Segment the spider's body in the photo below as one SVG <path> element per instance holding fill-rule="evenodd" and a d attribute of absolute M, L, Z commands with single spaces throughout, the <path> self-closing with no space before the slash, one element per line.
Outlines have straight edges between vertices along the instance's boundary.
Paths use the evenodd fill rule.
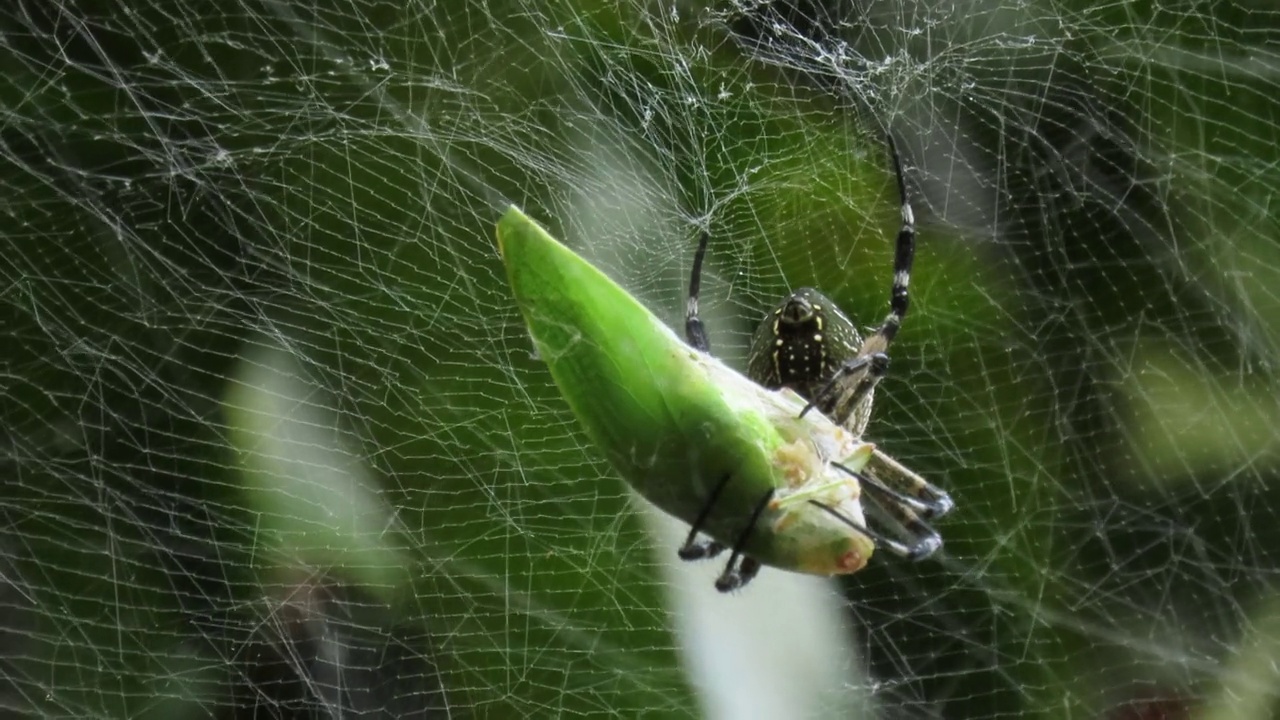
<path fill-rule="evenodd" d="M 813 288 L 800 288 L 784 299 L 759 325 L 752 339 L 748 355 L 748 377 L 768 389 L 789 388 L 808 400 L 816 398 L 823 386 L 845 362 L 857 357 L 863 341 L 853 323 L 830 298 Z M 872 397 L 869 392 L 849 416 L 846 428 L 859 437 L 870 418 Z M 816 408 L 825 415 L 836 418 L 840 397 L 834 393 L 820 398 Z"/>
<path fill-rule="evenodd" d="M 789 294 L 762 320 L 753 337 L 748 362 L 748 377 L 767 389 L 790 388 L 809 402 L 801 416 L 815 408 L 860 439 L 869 422 L 875 388 L 888 369 L 887 351 L 909 309 L 908 289 L 914 253 L 915 227 L 899 157 L 890 136 L 889 141 L 901 203 L 902 224 L 895 243 L 889 315 L 873 333 L 863 340 L 852 321 L 823 293 L 806 287 Z M 873 506 L 895 526 L 891 533 L 905 538 L 907 543 L 857 524 L 856 528 L 866 537 L 895 554 L 912 559 L 924 558 L 941 548 L 941 538 L 924 520 L 945 514 L 954 507 L 949 495 L 876 448 L 861 472 L 846 469 L 859 483 Z M 743 586 L 759 571 L 759 561 L 741 554 L 757 520 L 754 516 L 742 529 L 726 569 L 716 583 L 722 592 Z M 686 339 L 694 348 L 709 353 L 709 343 L 697 309 L 700 275 L 709 237 L 703 233 L 695 256 L 686 317 Z M 725 548 L 718 541 L 696 541 L 700 527 L 714 512 L 719 493 L 733 477 L 726 477 L 709 496 L 679 555 L 686 560 L 715 556 Z M 811 503 L 833 514 L 835 510 L 812 499 Z"/>

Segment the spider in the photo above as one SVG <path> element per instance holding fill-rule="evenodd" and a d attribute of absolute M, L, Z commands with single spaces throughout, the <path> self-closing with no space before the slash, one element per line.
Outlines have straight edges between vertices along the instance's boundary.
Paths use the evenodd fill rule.
<path fill-rule="evenodd" d="M 767 389 L 791 388 L 808 401 L 800 417 L 815 408 L 859 438 L 870 421 L 874 390 L 887 371 L 889 359 L 886 351 L 898 332 L 909 308 L 908 288 L 914 255 L 915 227 L 899 155 L 891 135 L 886 137 L 900 196 L 902 224 L 896 239 L 889 314 L 878 328 L 864 340 L 848 317 L 827 296 L 813 288 L 801 288 L 788 295 L 763 319 L 754 333 L 748 357 L 748 377 Z M 862 472 L 848 471 L 860 482 L 873 506 L 896 523 L 895 534 L 907 538 L 906 542 L 855 524 L 854 528 L 893 554 L 916 561 L 934 553 L 943 545 L 940 535 L 924 521 L 944 515 L 954 507 L 949 495 L 877 448 Z M 703 352 L 711 352 L 706 331 L 698 312 L 700 274 L 710 237 L 705 231 L 700 238 L 692 269 L 686 313 L 685 336 L 689 345 Z M 738 552 L 754 529 L 758 512 L 734 544 L 734 552 L 715 586 L 724 593 L 742 587 L 758 573 L 761 563 Z M 715 557 L 726 547 L 713 539 L 699 541 L 697 536 L 723 488 L 723 482 L 710 493 L 678 554 L 684 561 Z"/>

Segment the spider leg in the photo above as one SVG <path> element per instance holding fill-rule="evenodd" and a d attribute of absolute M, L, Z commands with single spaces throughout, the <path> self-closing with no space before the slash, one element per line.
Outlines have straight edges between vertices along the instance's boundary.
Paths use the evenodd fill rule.
<path fill-rule="evenodd" d="M 678 550 L 678 557 L 682 560 L 689 561 L 716 557 L 726 548 L 723 544 L 717 541 L 709 539 L 699 542 L 696 537 L 713 509 L 722 491 L 732 476 L 727 473 L 716 485 L 696 518 L 684 543 Z"/>
<path fill-rule="evenodd" d="M 747 524 L 739 535 L 734 544 L 731 555 L 724 571 L 715 582 L 716 589 L 724 594 L 742 587 L 756 576 L 760 568 L 760 563 L 755 559 L 742 556 L 742 551 L 759 521 L 761 515 L 775 495 L 775 489 L 770 489 L 757 504 Z M 738 564 L 739 557 L 742 557 L 742 562 Z"/>
<path fill-rule="evenodd" d="M 951 511 L 954 506 L 954 502 L 947 492 L 932 484 L 885 453 L 876 448 L 869 460 L 866 468 L 868 473 L 884 480 L 886 484 L 901 488 L 910 500 L 909 504 L 916 513 L 925 518 L 939 517 Z"/>
<path fill-rule="evenodd" d="M 861 373 L 855 388 L 846 401 L 833 404 L 832 412 L 828 413 L 837 424 L 844 425 L 849 416 L 867 397 L 887 371 L 889 363 L 889 356 L 882 351 L 869 355 L 861 355 L 843 363 L 813 396 L 800 413 L 801 418 L 811 410 L 826 401 L 836 389 L 843 386 L 843 381 L 856 373 Z"/>
<path fill-rule="evenodd" d="M 685 333 L 688 344 L 698 350 L 709 353 L 709 343 L 703 323 L 699 316 L 698 306 L 700 287 L 700 278 L 709 240 L 709 233 L 703 231 L 699 239 L 699 243 L 695 255 L 691 275 L 686 310 Z"/>
<path fill-rule="evenodd" d="M 906 552 L 903 556 L 911 560 L 920 560 L 935 554 L 942 546 L 943 542 L 939 533 L 908 506 L 900 502 L 891 494 L 883 494 L 880 489 L 889 490 L 869 482 L 867 496 L 872 503 L 898 523 L 910 538 L 910 543 L 906 548 Z"/>
<path fill-rule="evenodd" d="M 715 584 L 718 591 L 723 592 L 730 592 L 745 586 L 758 574 L 761 567 L 760 562 L 748 556 L 743 556 L 735 573 L 731 574 L 726 573 L 717 579 Z"/>
<path fill-rule="evenodd" d="M 933 514 L 930 506 L 917 498 L 902 493 L 888 486 L 873 474 L 854 471 L 839 463 L 832 463 L 835 467 L 858 479 L 862 488 L 867 491 L 865 495 L 881 509 L 893 517 L 914 540 L 908 547 L 897 543 L 889 544 L 887 549 L 910 559 L 922 559 L 935 553 L 942 545 L 942 540 L 938 532 L 922 520 L 921 516 L 929 517 Z"/>
<path fill-rule="evenodd" d="M 909 309 L 909 298 L 908 289 L 915 251 L 915 225 L 914 214 L 910 204 L 900 157 L 891 133 L 886 136 L 893 162 L 900 201 L 901 226 L 896 238 L 890 303 L 891 311 L 878 330 L 865 341 L 858 355 L 867 355 L 885 351 L 896 335 Z"/>
<path fill-rule="evenodd" d="M 759 503 L 746 526 L 735 543 L 733 551 L 724 571 L 716 581 L 716 588 L 721 592 L 728 592 L 743 586 L 758 574 L 761 564 L 753 558 L 742 556 L 741 552 L 774 493 L 771 489 Z M 710 235 L 705 230 L 700 236 L 691 273 L 686 310 L 685 332 L 686 340 L 690 346 L 703 352 L 709 352 L 709 341 L 698 308 L 701 274 Z M 678 550 L 678 557 L 687 561 L 718 556 L 725 548 L 724 544 L 712 539 L 697 541 L 697 535 L 732 475 L 726 474 L 715 487 L 692 525 L 685 542 Z"/>
<path fill-rule="evenodd" d="M 900 157 L 891 133 L 886 136 L 893 163 L 900 200 L 901 226 L 896 238 L 890 304 L 891 311 L 879 328 L 864 341 L 856 357 L 843 363 L 832 376 L 812 397 L 801 413 L 801 417 L 816 406 L 827 401 L 835 389 L 845 384 L 850 376 L 862 371 L 853 390 L 842 403 L 829 414 L 836 423 L 843 425 L 870 394 L 887 371 L 889 359 L 887 353 L 888 348 L 900 328 L 909 308 L 909 295 L 908 290 L 915 251 L 915 225 L 914 216 L 909 200 Z"/>
<path fill-rule="evenodd" d="M 872 540 L 877 547 L 882 547 L 894 554 L 910 560 L 919 560 L 933 553 L 941 544 L 940 538 L 935 546 L 927 542 L 918 542 L 908 545 L 866 527 L 853 521 L 831 506 L 816 500 L 808 500 L 809 503 L 823 510 L 847 526 Z"/>
<path fill-rule="evenodd" d="M 932 516 L 931 508 L 923 501 L 895 490 L 885 484 L 873 474 L 856 472 L 839 463 L 832 463 L 835 467 L 858 479 L 867 496 L 879 508 L 893 517 L 912 538 L 912 544 L 907 547 L 907 557 L 914 559 L 922 559 L 935 553 L 942 545 L 942 540 L 938 532 L 922 520 L 921 516 Z"/>

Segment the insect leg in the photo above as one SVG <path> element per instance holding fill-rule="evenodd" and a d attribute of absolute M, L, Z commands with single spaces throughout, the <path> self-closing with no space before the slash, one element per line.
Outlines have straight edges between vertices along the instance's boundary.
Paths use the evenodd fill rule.
<path fill-rule="evenodd" d="M 709 352 L 709 343 L 703 323 L 699 316 L 698 306 L 700 287 L 700 277 L 710 235 L 705 231 L 701 234 L 694 259 L 689 286 L 689 291 L 686 310 L 685 333 L 688 344 L 696 349 L 705 352 Z"/>
<path fill-rule="evenodd" d="M 697 535 L 705 523 L 716 503 L 722 491 L 732 476 L 727 473 L 716 485 L 696 518 L 684 543 L 678 550 L 678 555 L 682 560 L 689 561 L 707 558 L 712 558 L 720 554 L 726 548 L 723 544 L 717 541 L 709 539 L 698 542 Z"/>
<path fill-rule="evenodd" d="M 732 591 L 742 587 L 756 575 L 760 568 L 760 563 L 753 558 L 743 557 L 740 566 L 737 562 L 761 515 L 772 499 L 776 490 L 770 489 L 761 499 L 755 508 L 747 524 L 739 535 L 734 544 L 730 558 L 723 573 L 715 581 L 715 588 L 723 593 Z"/>

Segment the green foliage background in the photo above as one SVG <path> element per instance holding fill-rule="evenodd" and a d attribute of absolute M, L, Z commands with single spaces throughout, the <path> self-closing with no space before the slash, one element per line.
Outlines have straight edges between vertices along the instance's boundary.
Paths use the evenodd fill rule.
<path fill-rule="evenodd" d="M 330 628 L 343 646 L 367 655 L 367 682 L 407 699 L 382 711 L 397 717 L 694 716 L 697 704 L 678 657 L 654 560 L 627 496 L 577 432 L 521 328 L 490 239 L 502 200 L 518 203 L 678 322 L 691 239 L 702 224 L 714 229 L 721 343 L 731 358 L 760 311 L 792 283 L 819 286 L 864 317 L 878 317 L 888 288 L 887 240 L 897 225 L 879 130 L 890 123 L 909 151 L 922 226 L 910 328 L 895 349 L 895 379 L 877 411 L 884 443 L 952 487 L 961 507 L 944 528 L 949 560 L 917 568 L 881 562 L 846 583 L 853 611 L 867 627 L 871 676 L 896 668 L 915 696 L 949 717 L 1101 715 L 1136 697 L 1213 714 L 1246 697 L 1266 716 L 1269 682 L 1231 665 L 1238 645 L 1270 657 L 1276 458 L 1277 111 L 1272 49 L 1280 14 L 1244 4 L 1047 3 L 987 8 L 934 34 L 905 32 L 936 16 L 910 2 L 860 15 L 836 32 L 852 47 L 903 60 L 852 81 L 729 5 L 700 12 L 635 3 L 282 4 L 120 3 L 26 4 L 0 12 L 4 80 L 0 84 L 0 279 L 3 560 L 6 704 L 49 717 L 279 716 L 305 706 L 286 648 L 316 607 L 346 619 Z M 931 141 L 950 126 L 976 192 L 964 197 Z M 977 36 L 981 16 L 1024 32 Z M 804 12 L 779 5 L 775 21 L 799 29 Z M 593 213 L 583 198 L 601 194 L 615 203 Z"/>

